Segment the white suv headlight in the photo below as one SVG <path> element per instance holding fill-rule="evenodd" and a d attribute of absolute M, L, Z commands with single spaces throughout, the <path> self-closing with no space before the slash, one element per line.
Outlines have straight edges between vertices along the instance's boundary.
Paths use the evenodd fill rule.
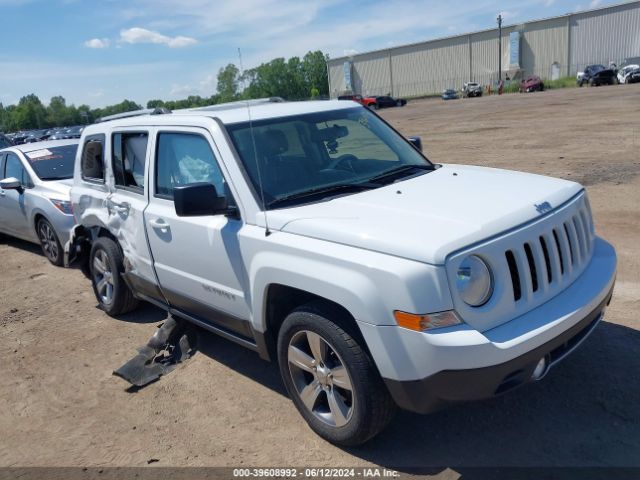
<path fill-rule="evenodd" d="M 458 268 L 456 276 L 456 286 L 463 301 L 469 305 L 474 307 L 478 307 L 485 304 L 490 298 L 493 292 L 493 281 L 491 271 L 486 262 L 476 255 L 470 255 L 461 262 Z"/>

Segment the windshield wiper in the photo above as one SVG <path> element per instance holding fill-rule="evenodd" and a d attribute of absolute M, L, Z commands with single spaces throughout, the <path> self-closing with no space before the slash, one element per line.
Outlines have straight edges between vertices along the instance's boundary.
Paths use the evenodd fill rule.
<path fill-rule="evenodd" d="M 423 164 L 425 165 L 404 165 L 384 172 L 369 179 L 368 182 L 376 182 L 387 179 L 416 169 L 421 170 L 425 170 L 432 171 L 436 168 L 432 165 Z"/>
<path fill-rule="evenodd" d="M 267 204 L 267 208 L 271 208 L 279 205 L 286 204 L 292 201 L 317 196 L 325 196 L 329 194 L 340 192 L 340 193 L 357 192 L 378 188 L 381 186 L 378 184 L 372 184 L 369 182 L 362 182 L 360 183 L 348 183 L 315 188 L 308 190 L 294 193 L 275 199 Z"/>

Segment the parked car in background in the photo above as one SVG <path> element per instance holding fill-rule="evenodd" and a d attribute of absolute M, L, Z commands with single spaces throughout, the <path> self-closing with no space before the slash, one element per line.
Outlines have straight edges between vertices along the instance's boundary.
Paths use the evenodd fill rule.
<path fill-rule="evenodd" d="M 74 126 L 67 128 L 63 133 L 63 137 L 66 139 L 80 138 L 82 132 L 84 128 L 84 126 Z"/>
<path fill-rule="evenodd" d="M 459 96 L 456 90 L 452 89 L 447 89 L 443 91 L 442 98 L 444 100 L 454 100 L 459 98 Z"/>
<path fill-rule="evenodd" d="M 24 143 L 26 139 L 29 135 L 29 132 L 25 131 L 14 132 L 12 140 L 14 145 L 19 145 Z"/>
<path fill-rule="evenodd" d="M 23 143 L 33 143 L 42 141 L 48 139 L 50 135 L 50 130 L 46 129 L 38 130 L 30 131 L 28 135 L 25 139 Z"/>
<path fill-rule="evenodd" d="M 8 137 L 2 133 L 0 133 L 0 149 L 8 147 L 13 146 L 13 142 L 11 141 L 9 137 Z"/>
<path fill-rule="evenodd" d="M 480 97 L 483 95 L 482 87 L 479 83 L 475 82 L 468 82 L 464 83 L 462 91 L 463 98 Z"/>
<path fill-rule="evenodd" d="M 640 68 L 637 68 L 630 73 L 627 78 L 627 82 L 625 83 L 631 84 L 636 83 L 640 83 Z"/>
<path fill-rule="evenodd" d="M 399 107 L 407 105 L 407 99 L 395 98 L 389 95 L 384 96 L 376 96 L 375 98 L 376 104 L 373 108 L 380 108 Z"/>
<path fill-rule="evenodd" d="M 358 94 L 350 94 L 348 95 L 344 95 L 338 96 L 337 100 L 351 100 L 361 104 L 362 105 L 371 108 L 377 108 L 377 102 L 376 97 L 364 97 Z"/>
<path fill-rule="evenodd" d="M 602 65 L 599 64 L 595 65 L 591 65 L 587 66 L 578 81 L 578 84 L 581 88 L 585 83 L 590 86 L 611 85 L 615 84 L 617 80 L 614 70 L 606 68 Z"/>
<path fill-rule="evenodd" d="M 640 64 L 630 64 L 620 68 L 617 74 L 618 83 L 623 84 L 632 83 L 628 81 L 631 74 L 636 70 L 640 68 Z"/>
<path fill-rule="evenodd" d="M 536 75 L 532 75 L 522 80 L 519 86 L 520 92 L 525 92 L 527 93 L 537 91 L 544 91 L 544 84 L 542 80 Z"/>
<path fill-rule="evenodd" d="M 78 144 L 77 140 L 42 142 L 36 144 L 27 144 L 6 148 L 0 151 L 0 232 L 39 244 L 48 260 L 55 265 L 63 265 L 63 245 L 68 241 L 70 231 L 75 224 L 69 194 L 72 182 L 75 159 Z"/>

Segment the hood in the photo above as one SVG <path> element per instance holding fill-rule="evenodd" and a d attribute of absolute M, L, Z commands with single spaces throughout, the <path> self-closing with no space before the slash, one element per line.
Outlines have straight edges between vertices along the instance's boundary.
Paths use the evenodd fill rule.
<path fill-rule="evenodd" d="M 43 181 L 42 184 L 43 187 L 53 193 L 59 194 L 58 196 L 62 199 L 70 199 L 70 191 L 73 184 L 73 179 L 64 179 L 66 180 L 61 180 Z"/>
<path fill-rule="evenodd" d="M 268 211 L 268 221 L 271 229 L 352 246 L 437 265 L 442 264 L 450 253 L 515 227 L 540 216 L 536 205 L 547 203 L 555 209 L 581 191 L 582 187 L 574 182 L 531 174 L 490 168 L 456 165 L 445 165 L 438 170 L 377 189 L 298 207 Z M 257 218 L 263 223 L 263 215 Z"/>

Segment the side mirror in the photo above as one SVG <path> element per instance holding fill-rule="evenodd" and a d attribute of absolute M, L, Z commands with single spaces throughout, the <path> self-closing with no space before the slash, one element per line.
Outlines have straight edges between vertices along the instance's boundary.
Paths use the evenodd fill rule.
<path fill-rule="evenodd" d="M 413 137 L 408 137 L 407 139 L 414 147 L 415 148 L 421 152 L 422 152 L 422 142 L 420 137 L 416 136 L 411 136 Z"/>
<path fill-rule="evenodd" d="M 10 177 L 4 179 L 0 181 L 0 189 L 7 190 L 17 190 L 20 194 L 23 193 L 24 189 L 20 181 L 14 177 Z"/>
<path fill-rule="evenodd" d="M 176 213 L 180 217 L 197 216 L 203 216 L 225 214 L 231 213 L 226 197 L 219 197 L 214 184 L 203 182 L 199 182 L 177 187 L 174 188 L 174 202 Z"/>

